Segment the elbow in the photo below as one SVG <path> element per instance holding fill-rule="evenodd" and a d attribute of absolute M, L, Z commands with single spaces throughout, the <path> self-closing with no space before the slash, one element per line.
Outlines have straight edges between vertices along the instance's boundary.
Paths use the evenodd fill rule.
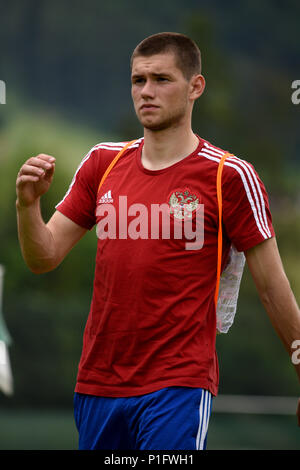
<path fill-rule="evenodd" d="M 267 307 L 271 305 L 272 303 L 273 294 L 271 290 L 267 289 L 265 289 L 260 291 L 259 290 L 259 294 L 261 301 L 265 307 Z"/>
<path fill-rule="evenodd" d="M 44 260 L 43 262 L 38 262 L 26 261 L 25 259 L 26 264 L 29 269 L 33 274 L 38 275 L 45 274 L 52 271 L 57 267 L 59 263 L 54 262 L 47 260 L 49 261 Z"/>
<path fill-rule="evenodd" d="M 257 286 L 260 298 L 262 302 L 265 306 L 270 306 L 282 303 L 283 298 L 286 300 L 292 296 L 292 292 L 290 284 L 288 279 L 284 273 L 280 278 L 269 279 L 269 282 L 267 282 L 262 286 Z"/>
<path fill-rule="evenodd" d="M 264 293 L 260 295 L 260 297 L 261 303 L 269 317 L 272 316 L 272 318 L 277 318 L 279 313 L 280 316 L 280 307 L 279 305 L 274 298 L 274 296 L 268 293 Z"/>
<path fill-rule="evenodd" d="M 269 287 L 271 288 L 266 288 L 260 291 L 259 292 L 259 296 L 262 303 L 267 311 L 277 309 L 281 303 L 280 290 L 281 289 Z M 284 296 L 285 298 L 288 291 L 290 290 L 286 290 Z"/>
<path fill-rule="evenodd" d="M 53 270 L 55 268 L 48 268 L 37 266 L 28 266 L 30 271 L 34 274 L 37 275 L 44 274 Z"/>

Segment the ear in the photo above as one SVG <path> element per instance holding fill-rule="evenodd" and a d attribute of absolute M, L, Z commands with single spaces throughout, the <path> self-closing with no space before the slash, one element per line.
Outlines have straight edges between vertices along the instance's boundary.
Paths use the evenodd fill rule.
<path fill-rule="evenodd" d="M 204 92 L 205 86 L 205 79 L 203 75 L 199 74 L 198 75 L 194 75 L 191 79 L 190 84 L 190 98 L 191 100 L 195 100 L 199 98 L 202 94 Z"/>

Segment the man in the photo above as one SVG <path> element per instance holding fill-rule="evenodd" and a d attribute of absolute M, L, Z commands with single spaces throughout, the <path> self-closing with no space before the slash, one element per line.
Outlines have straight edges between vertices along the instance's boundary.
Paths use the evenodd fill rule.
<path fill-rule="evenodd" d="M 98 244 L 92 304 L 86 326 L 75 392 L 75 420 L 79 429 L 79 449 L 205 449 L 212 399 L 218 392 L 218 366 L 215 348 L 216 328 L 215 298 L 218 226 L 218 207 L 216 193 L 217 169 L 224 151 L 194 134 L 191 124 L 193 106 L 205 89 L 205 80 L 201 73 L 200 51 L 192 40 L 181 34 L 161 33 L 145 39 L 134 51 L 131 63 L 132 97 L 137 116 L 144 128 L 144 137 L 131 143 L 103 181 L 103 176 L 116 155 L 125 147 L 125 143 L 104 143 L 94 146 L 81 163 L 63 200 L 47 224 L 41 219 L 40 198 L 49 188 L 54 174 L 55 160 L 52 156 L 41 154 L 28 160 L 21 168 L 17 178 L 17 208 L 19 239 L 25 261 L 33 272 L 42 273 L 55 269 L 86 231 L 97 225 Z M 289 354 L 293 353 L 292 342 L 300 337 L 300 319 L 299 310 L 282 267 L 276 244 L 265 188 L 251 165 L 231 154 L 224 164 L 222 180 L 223 208 L 223 235 L 222 268 L 226 265 L 231 245 L 245 255 L 262 301 Z M 300 367 L 295 365 L 299 378 Z M 203 235 L 197 238 L 197 230 Z M 189 224 L 190 230 L 183 231 Z"/>

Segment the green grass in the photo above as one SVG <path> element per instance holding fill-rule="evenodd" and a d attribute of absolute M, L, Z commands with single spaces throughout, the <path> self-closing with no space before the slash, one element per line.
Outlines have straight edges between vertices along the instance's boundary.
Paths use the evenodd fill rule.
<path fill-rule="evenodd" d="M 300 450 L 300 430 L 297 426 L 296 418 L 292 416 L 246 415 L 234 415 L 217 413 L 212 415 L 210 422 L 208 438 L 208 450 L 238 450 L 242 449 L 259 450 Z M 77 431 L 74 423 L 72 411 L 0 410 L 0 450 L 77 450 Z"/>
<path fill-rule="evenodd" d="M 300 429 L 297 425 L 297 419 L 293 416 L 288 416 L 233 414 L 227 414 L 217 413 L 212 415 L 209 426 L 208 443 L 207 448 L 213 450 L 239 450 L 243 449 L 256 450 L 300 450 Z"/>
<path fill-rule="evenodd" d="M 21 410 L 15 411 L 0 410 L 0 450 L 77 450 L 77 432 L 73 419 L 73 415 L 72 411 L 43 411 Z"/>

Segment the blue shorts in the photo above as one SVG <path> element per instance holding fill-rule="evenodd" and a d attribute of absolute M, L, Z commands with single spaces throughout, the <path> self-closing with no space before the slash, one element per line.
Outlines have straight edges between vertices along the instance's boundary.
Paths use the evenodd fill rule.
<path fill-rule="evenodd" d="M 79 435 L 79 450 L 201 450 L 206 449 L 207 433 L 209 420 L 211 412 L 212 396 L 210 392 L 201 388 L 169 387 L 155 392 L 139 396 L 120 398 L 100 397 L 76 393 L 74 397 L 74 416 Z"/>

